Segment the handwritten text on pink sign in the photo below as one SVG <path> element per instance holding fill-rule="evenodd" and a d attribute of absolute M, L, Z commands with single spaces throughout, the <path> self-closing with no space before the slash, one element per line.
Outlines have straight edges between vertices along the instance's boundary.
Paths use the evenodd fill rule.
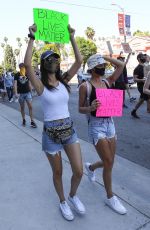
<path fill-rule="evenodd" d="M 96 113 L 96 117 L 101 117 L 114 116 L 122 116 L 122 112 L 123 96 L 123 90 L 105 89 L 96 89 L 96 96 L 98 100 L 99 100 L 101 104 L 99 108 L 97 109 Z"/>

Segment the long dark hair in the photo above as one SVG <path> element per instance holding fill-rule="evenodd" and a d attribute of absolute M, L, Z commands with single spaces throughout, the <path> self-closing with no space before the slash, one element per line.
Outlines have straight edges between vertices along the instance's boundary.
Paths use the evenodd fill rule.
<path fill-rule="evenodd" d="M 51 85 L 49 85 L 48 80 L 48 72 L 49 71 L 45 70 L 44 65 L 44 60 L 41 60 L 40 70 L 41 72 L 41 80 L 43 84 L 48 90 L 53 90 L 57 88 Z M 55 75 L 57 80 L 61 82 L 66 88 L 69 93 L 70 93 L 70 87 L 64 80 L 65 75 L 64 77 L 62 73 L 61 72 L 60 68 L 59 67 Z"/>

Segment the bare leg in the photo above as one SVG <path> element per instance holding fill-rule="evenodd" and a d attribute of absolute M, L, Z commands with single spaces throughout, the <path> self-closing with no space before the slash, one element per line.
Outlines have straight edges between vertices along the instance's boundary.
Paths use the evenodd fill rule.
<path fill-rule="evenodd" d="M 138 109 L 143 103 L 144 101 L 145 100 L 140 98 L 138 102 L 135 107 L 135 110 L 139 110 Z"/>
<path fill-rule="evenodd" d="M 70 162 L 73 174 L 71 180 L 71 185 L 70 194 L 69 194 L 72 198 L 76 193 L 77 189 L 80 183 L 83 173 L 83 169 L 81 153 L 80 147 L 79 143 L 72 143 L 74 144 L 65 145 L 64 148 Z"/>
<path fill-rule="evenodd" d="M 63 187 L 62 178 L 62 163 L 61 152 L 56 153 L 55 155 L 47 154 L 46 155 L 50 163 L 53 173 L 53 181 L 55 189 L 59 197 L 61 203 L 62 202 L 65 200 Z"/>
<path fill-rule="evenodd" d="M 22 117 L 22 120 L 26 119 L 25 118 L 25 103 L 23 102 L 24 103 L 20 103 L 20 109 Z"/>
<path fill-rule="evenodd" d="M 102 168 L 103 166 L 103 162 L 102 161 L 98 161 L 94 163 L 89 166 L 89 169 L 92 171 L 96 170 L 98 168 Z"/>
<path fill-rule="evenodd" d="M 99 155 L 103 162 L 104 167 L 103 172 L 103 178 L 105 189 L 106 189 L 107 197 L 110 198 L 113 196 L 112 187 L 112 170 L 114 161 L 115 149 L 115 138 L 114 138 L 107 140 L 108 139 L 103 139 L 98 141 L 97 145 L 95 147 Z"/>
<path fill-rule="evenodd" d="M 103 161 L 98 161 L 94 163 L 89 166 L 89 169 L 92 171 L 96 170 L 98 168 L 102 168 L 104 166 Z M 116 149 L 116 142 L 114 138 L 112 139 L 109 140 L 108 138 L 108 140 L 112 153 L 113 159 L 114 160 L 115 153 Z"/>
<path fill-rule="evenodd" d="M 147 112 L 150 113 L 150 99 L 148 100 L 147 101 Z"/>
<path fill-rule="evenodd" d="M 26 100 L 29 111 L 29 115 L 32 122 L 33 120 L 33 114 L 32 110 L 33 112 L 32 107 L 32 102 L 31 101 L 27 101 Z"/>
<path fill-rule="evenodd" d="M 130 89 L 128 84 L 126 84 L 126 90 L 130 100 L 131 97 L 130 90 Z"/>

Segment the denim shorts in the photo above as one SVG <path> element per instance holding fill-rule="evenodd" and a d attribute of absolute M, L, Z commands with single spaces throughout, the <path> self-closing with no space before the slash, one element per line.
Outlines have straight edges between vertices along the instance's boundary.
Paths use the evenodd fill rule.
<path fill-rule="evenodd" d="M 114 123 L 112 118 L 111 117 L 107 118 L 99 118 L 92 116 L 90 116 L 89 124 L 88 128 L 90 140 L 94 145 L 96 145 L 100 139 L 104 139 L 105 138 L 109 139 L 115 137 L 116 137 L 116 135 Z"/>
<path fill-rule="evenodd" d="M 26 101 L 32 101 L 32 97 L 31 92 L 27 92 L 29 93 L 24 93 L 20 94 L 19 99 L 19 103 L 21 104 L 25 102 Z"/>
<path fill-rule="evenodd" d="M 59 143 L 58 143 L 52 139 L 52 138 L 48 136 L 48 135 L 43 129 L 42 140 L 42 150 L 46 153 L 53 155 L 54 155 L 59 151 L 63 149 L 65 145 L 76 143 L 79 143 L 78 138 L 74 127 L 73 125 L 73 130 L 72 134 L 69 138 L 64 140 Z M 52 121 L 44 121 L 44 126 L 45 128 L 49 128 L 56 127 L 62 125 L 66 125 L 70 123 L 72 121 L 70 117 L 66 118 Z"/>

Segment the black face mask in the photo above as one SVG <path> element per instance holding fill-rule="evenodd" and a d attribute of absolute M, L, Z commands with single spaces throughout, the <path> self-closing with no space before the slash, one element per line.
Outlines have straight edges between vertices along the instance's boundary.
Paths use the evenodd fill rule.
<path fill-rule="evenodd" d="M 143 57 L 140 59 L 141 63 L 145 63 L 146 62 L 146 58 Z"/>
<path fill-rule="evenodd" d="M 95 73 L 101 76 L 104 76 L 105 72 L 105 68 L 104 67 L 102 68 L 95 67 L 94 70 Z"/>
<path fill-rule="evenodd" d="M 45 60 L 44 65 L 45 71 L 46 69 L 48 73 L 53 74 L 57 72 L 58 68 L 58 64 L 52 62 L 50 63 L 49 61 Z"/>

